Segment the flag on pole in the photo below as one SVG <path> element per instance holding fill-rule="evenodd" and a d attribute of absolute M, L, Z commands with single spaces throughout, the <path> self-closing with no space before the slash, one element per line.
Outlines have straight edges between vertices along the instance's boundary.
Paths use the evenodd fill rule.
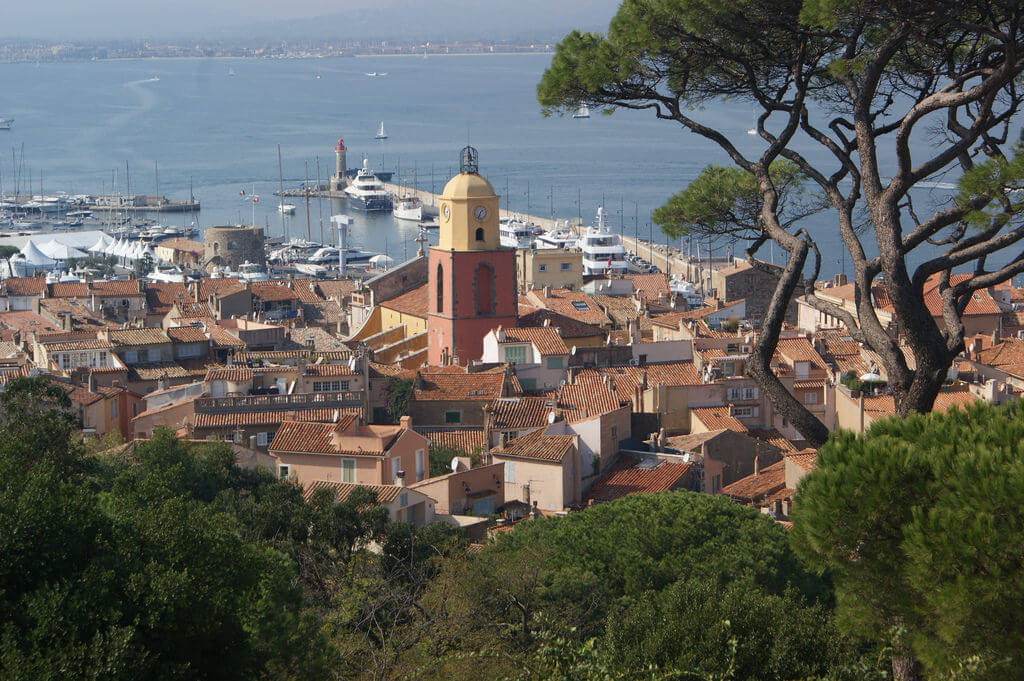
<path fill-rule="evenodd" d="M 260 199 L 258 195 L 254 195 L 252 198 L 252 202 L 255 203 L 257 203 L 261 200 Z"/>
<path fill-rule="evenodd" d="M 239 192 L 240 197 L 241 196 L 245 196 L 246 192 L 245 192 L 244 188 L 241 188 Z"/>

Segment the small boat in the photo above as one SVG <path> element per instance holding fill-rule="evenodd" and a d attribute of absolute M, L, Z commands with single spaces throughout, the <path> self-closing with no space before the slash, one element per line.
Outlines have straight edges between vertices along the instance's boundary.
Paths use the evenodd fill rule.
<path fill-rule="evenodd" d="M 380 123 L 379 129 L 374 139 L 382 140 L 389 138 L 385 130 L 383 120 Z"/>
<path fill-rule="evenodd" d="M 364 74 L 368 77 L 376 77 L 378 74 L 375 72 L 368 72 Z"/>
<path fill-rule="evenodd" d="M 313 77 L 315 79 L 321 79 L 321 74 L 319 73 L 315 73 Z"/>
<path fill-rule="evenodd" d="M 296 206 L 293 204 L 283 204 L 278 206 L 278 210 L 280 213 L 289 215 L 294 214 L 296 210 Z"/>
<path fill-rule="evenodd" d="M 573 232 L 568 229 L 559 228 L 554 230 L 550 230 L 538 235 L 536 241 L 539 248 L 568 249 L 578 246 L 578 238 Z"/>
<path fill-rule="evenodd" d="M 590 117 L 589 107 L 585 104 L 583 104 L 573 113 L 572 118 L 577 119 L 589 119 Z"/>
<path fill-rule="evenodd" d="M 269 281 L 269 276 L 258 264 L 245 261 L 239 268 L 236 276 L 240 279 L 249 282 Z"/>
<path fill-rule="evenodd" d="M 15 119 L 0 118 L 0 130 L 10 130 Z"/>
<path fill-rule="evenodd" d="M 400 198 L 395 202 L 393 210 L 393 215 L 396 219 L 413 221 L 417 222 L 421 221 L 423 216 L 422 203 L 418 197 L 409 196 Z"/>
<path fill-rule="evenodd" d="M 234 72 L 233 68 L 229 67 L 228 74 L 226 75 L 231 76 L 235 76 L 235 72 Z"/>
<path fill-rule="evenodd" d="M 533 223 L 529 223 L 518 217 L 504 217 L 499 219 L 499 242 L 501 246 L 509 248 L 524 249 L 532 248 L 534 244 L 534 227 Z"/>

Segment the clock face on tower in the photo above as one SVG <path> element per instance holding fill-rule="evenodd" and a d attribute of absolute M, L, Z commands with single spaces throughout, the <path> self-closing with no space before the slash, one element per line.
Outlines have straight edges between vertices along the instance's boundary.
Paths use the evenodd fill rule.
<path fill-rule="evenodd" d="M 450 208 L 448 204 L 444 204 L 443 209 L 443 215 L 445 220 L 448 220 L 450 217 Z"/>
<path fill-rule="evenodd" d="M 474 208 L 474 216 L 476 220 L 481 222 L 485 220 L 487 216 L 488 212 L 486 207 L 481 205 Z"/>

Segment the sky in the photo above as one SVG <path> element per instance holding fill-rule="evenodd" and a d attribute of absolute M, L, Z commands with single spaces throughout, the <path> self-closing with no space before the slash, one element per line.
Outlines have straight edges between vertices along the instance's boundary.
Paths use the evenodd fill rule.
<path fill-rule="evenodd" d="M 338 35 L 358 26 L 363 38 L 381 38 L 391 34 L 404 37 L 418 28 L 435 34 L 455 25 L 465 31 L 526 33 L 531 32 L 562 32 L 575 28 L 605 28 L 620 0 L 326 0 L 28 0 L 4 0 L 0 36 L 7 38 L 29 38 L 56 40 L 237 37 L 256 34 L 291 39 L 322 32 Z M 436 12 L 437 21 L 423 25 L 424 15 Z M 348 20 L 358 16 L 359 24 Z M 379 30 L 380 36 L 366 35 Z M 355 39 L 362 36 L 342 36 Z"/>

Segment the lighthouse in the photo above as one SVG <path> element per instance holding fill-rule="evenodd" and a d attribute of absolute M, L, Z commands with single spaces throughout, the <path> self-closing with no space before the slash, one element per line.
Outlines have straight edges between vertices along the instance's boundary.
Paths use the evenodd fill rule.
<path fill-rule="evenodd" d="M 345 176 L 346 174 L 346 155 L 347 149 L 342 138 L 339 138 L 335 149 L 336 155 L 336 172 L 331 181 L 331 185 L 330 189 L 333 191 L 340 191 L 344 189 L 346 182 Z"/>

